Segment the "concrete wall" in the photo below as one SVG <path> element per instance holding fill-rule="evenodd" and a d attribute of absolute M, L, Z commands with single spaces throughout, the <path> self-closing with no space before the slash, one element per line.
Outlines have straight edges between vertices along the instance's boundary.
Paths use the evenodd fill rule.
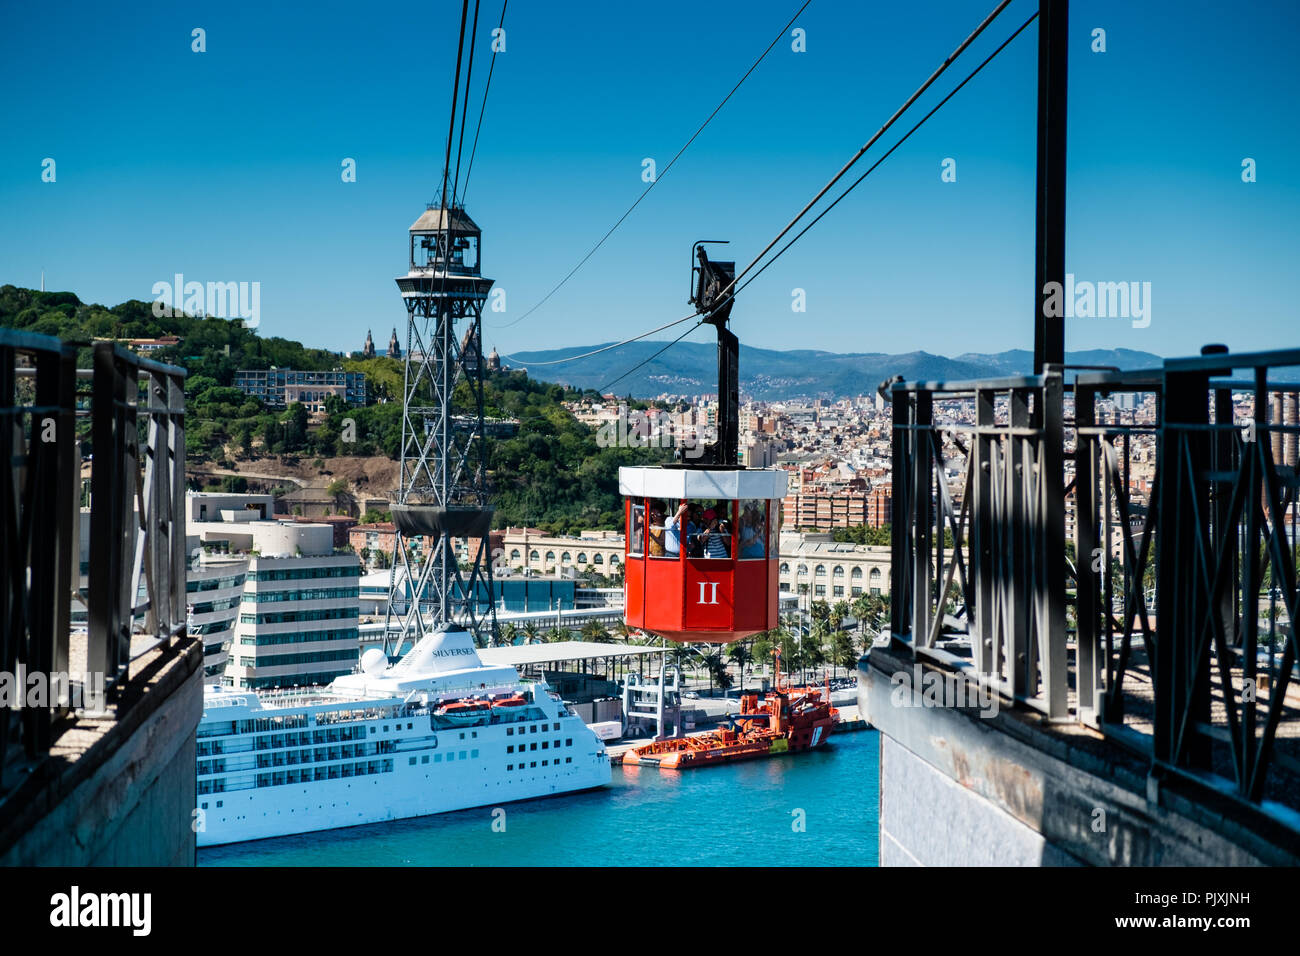
<path fill-rule="evenodd" d="M 914 674 L 909 649 L 872 649 L 858 666 L 860 713 L 881 732 L 880 801 L 880 858 L 882 865 L 968 866 L 973 865 L 1132 865 L 1153 866 L 1296 865 L 1300 858 L 1296 834 L 1237 804 L 1168 785 L 1149 786 L 1148 763 L 1093 731 L 1075 724 L 1051 725 L 1020 709 L 961 707 L 945 693 L 944 706 L 928 706 L 890 682 L 893 674 Z"/>
<path fill-rule="evenodd" d="M 880 748 L 881 798 L 879 832 L 880 865 L 885 866 L 941 866 L 982 865 L 1003 866 L 1080 865 L 1078 860 L 1050 845 L 1040 833 L 1013 817 L 997 804 L 969 790 L 883 733 Z"/>
<path fill-rule="evenodd" d="M 143 681 L 148 688 L 123 719 L 83 720 L 57 742 L 54 753 L 23 786 L 0 803 L 0 866 L 191 866 L 195 864 L 196 836 L 191 826 L 196 800 L 195 730 L 202 712 L 202 649 L 199 640 L 191 639 Z M 141 669 L 160 662 L 144 658 Z"/>

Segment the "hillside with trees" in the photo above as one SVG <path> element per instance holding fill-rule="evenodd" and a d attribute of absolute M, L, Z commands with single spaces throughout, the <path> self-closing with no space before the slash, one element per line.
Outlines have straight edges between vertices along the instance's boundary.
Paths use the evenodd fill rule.
<path fill-rule="evenodd" d="M 324 460 L 378 456 L 396 459 L 400 453 L 403 362 L 386 357 L 355 359 L 279 337 L 264 338 L 238 321 L 184 315 L 154 316 L 152 303 L 133 300 L 111 307 L 85 303 L 71 292 L 45 292 L 0 285 L 0 326 L 54 336 L 81 347 L 79 366 L 90 367 L 90 346 L 95 339 L 180 337 L 179 345 L 150 352 L 150 358 L 187 368 L 187 464 L 257 472 L 257 462 L 290 463 L 302 478 L 324 473 Z M 569 533 L 584 528 L 622 528 L 622 515 L 617 482 L 618 465 L 651 463 L 666 458 L 664 450 L 598 447 L 593 429 L 577 421 L 562 403 L 596 395 L 530 379 L 521 371 L 500 371 L 485 377 L 485 415 L 519 422 L 514 436 L 489 439 L 489 477 L 498 526 L 530 524 L 554 533 Z M 350 408 L 340 398 L 327 399 L 324 420 L 313 422 L 302 404 L 274 410 L 233 386 L 236 370 L 275 368 L 361 371 L 366 377 L 371 405 Z M 463 382 L 457 397 L 462 402 L 469 397 Z"/>

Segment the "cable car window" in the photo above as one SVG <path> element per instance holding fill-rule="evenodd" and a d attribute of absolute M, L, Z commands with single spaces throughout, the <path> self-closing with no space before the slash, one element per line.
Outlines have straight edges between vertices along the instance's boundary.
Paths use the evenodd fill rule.
<path fill-rule="evenodd" d="M 631 510 L 630 529 L 628 539 L 628 554 L 639 556 L 643 554 L 645 525 L 644 516 L 645 508 L 644 504 L 632 503 Z"/>
<path fill-rule="evenodd" d="M 780 500 L 773 502 L 768 525 L 768 554 L 779 554 L 778 546 L 779 534 L 782 518 L 783 504 Z"/>
<path fill-rule="evenodd" d="M 686 506 L 684 502 L 678 504 L 673 514 L 666 513 L 669 503 L 659 499 L 651 499 L 649 507 L 650 514 L 649 527 L 649 552 L 651 557 L 675 559 L 679 557 L 681 536 L 680 531 Z"/>
<path fill-rule="evenodd" d="M 767 501 L 762 499 L 745 500 L 740 503 L 740 517 L 738 523 L 738 555 L 740 559 L 764 559 L 767 555 Z"/>
<path fill-rule="evenodd" d="M 715 501 L 691 501 L 686 506 L 688 557 L 727 560 L 731 558 L 732 533 L 732 501 L 722 499 Z"/>

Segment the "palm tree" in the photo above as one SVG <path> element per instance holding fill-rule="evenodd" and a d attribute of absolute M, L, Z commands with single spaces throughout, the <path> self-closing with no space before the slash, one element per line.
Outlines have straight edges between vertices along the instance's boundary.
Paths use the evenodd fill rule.
<path fill-rule="evenodd" d="M 525 643 L 531 644 L 539 642 L 539 638 L 540 630 L 539 626 L 535 621 L 529 620 L 523 625 L 522 629 L 525 639 Z"/>
<path fill-rule="evenodd" d="M 519 632 L 517 626 L 511 622 L 500 626 L 498 630 L 498 637 L 500 644 L 508 646 L 514 644 Z"/>
<path fill-rule="evenodd" d="M 716 650 L 709 653 L 697 652 L 700 663 L 708 674 L 710 684 L 708 696 L 712 697 L 715 679 L 719 677 L 719 671 L 725 671 L 722 654 Z"/>
<path fill-rule="evenodd" d="M 836 670 L 832 676 L 838 676 L 837 670 L 840 666 L 851 671 L 856 665 L 859 655 L 851 633 L 843 629 L 839 629 L 830 634 L 830 658 L 832 665 Z"/>
<path fill-rule="evenodd" d="M 748 645 L 748 640 L 731 644 L 727 649 L 727 657 L 738 666 L 739 675 L 739 685 L 743 690 L 744 682 L 745 667 L 752 663 L 754 656 Z"/>
<path fill-rule="evenodd" d="M 552 625 L 545 633 L 543 637 L 543 642 L 549 643 L 560 642 L 566 640 L 566 634 L 557 626 Z"/>
<path fill-rule="evenodd" d="M 726 659 L 721 650 L 709 655 L 711 671 L 711 677 L 716 680 L 719 687 L 724 693 L 734 684 L 733 680 L 727 668 Z"/>
<path fill-rule="evenodd" d="M 850 605 L 853 616 L 857 621 L 860 629 L 865 621 L 871 613 L 873 600 L 871 595 L 865 592 L 859 594 L 854 597 Z"/>
<path fill-rule="evenodd" d="M 603 623 L 595 619 L 591 619 L 584 624 L 581 630 L 581 637 L 587 641 L 599 643 L 613 643 L 615 640 Z"/>
<path fill-rule="evenodd" d="M 750 653 L 752 662 L 763 666 L 765 676 L 771 663 L 773 650 L 780 645 L 781 636 L 784 632 L 782 626 L 758 634 L 751 642 Z"/>
<path fill-rule="evenodd" d="M 864 649 L 870 646 L 888 617 L 889 605 L 888 597 L 863 593 L 855 598 L 853 604 L 853 612 L 858 622 L 858 629 L 862 638 Z"/>
<path fill-rule="evenodd" d="M 801 672 L 804 667 L 815 668 L 824 664 L 827 659 L 827 644 L 834 629 L 831 624 L 829 617 L 814 621 L 810 633 L 803 641 L 801 657 Z"/>
<path fill-rule="evenodd" d="M 810 616 L 813 622 L 825 621 L 830 618 L 831 611 L 830 607 L 824 599 L 819 599 L 812 602 L 810 609 Z"/>
<path fill-rule="evenodd" d="M 845 600 L 841 599 L 835 603 L 831 609 L 831 619 L 836 629 L 841 628 L 845 619 L 849 617 L 851 613 L 850 604 Z"/>

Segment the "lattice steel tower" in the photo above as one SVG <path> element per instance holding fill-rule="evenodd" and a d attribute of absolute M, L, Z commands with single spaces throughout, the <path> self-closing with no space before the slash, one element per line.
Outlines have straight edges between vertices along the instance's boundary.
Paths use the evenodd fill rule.
<path fill-rule="evenodd" d="M 391 654 L 436 628 L 459 625 L 472 632 L 480 645 L 495 642 L 496 630 L 489 535 L 493 510 L 488 504 L 481 331 L 481 311 L 493 281 L 480 273 L 481 231 L 454 202 L 449 212 L 432 206 L 409 228 L 409 272 L 396 280 L 408 313 L 398 500 L 391 510 L 397 530 L 386 617 L 385 650 Z M 453 537 L 470 543 L 463 569 L 452 544 Z"/>

